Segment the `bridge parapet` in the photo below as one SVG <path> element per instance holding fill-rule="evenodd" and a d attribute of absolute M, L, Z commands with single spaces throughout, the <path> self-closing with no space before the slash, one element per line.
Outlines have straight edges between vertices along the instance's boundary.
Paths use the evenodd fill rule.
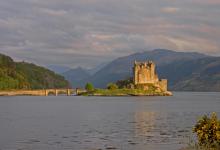
<path fill-rule="evenodd" d="M 64 94 L 68 96 L 74 95 L 76 93 L 76 89 L 44 89 L 42 90 L 16 90 L 4 91 L 0 91 L 0 97 L 1 95 L 4 96 L 16 96 L 23 95 L 38 96 L 47 96 L 51 95 L 58 96 L 60 94 Z"/>
<path fill-rule="evenodd" d="M 45 96 L 47 96 L 51 94 L 57 96 L 60 94 L 67 94 L 65 95 L 70 96 L 75 93 L 75 89 L 45 89 Z"/>

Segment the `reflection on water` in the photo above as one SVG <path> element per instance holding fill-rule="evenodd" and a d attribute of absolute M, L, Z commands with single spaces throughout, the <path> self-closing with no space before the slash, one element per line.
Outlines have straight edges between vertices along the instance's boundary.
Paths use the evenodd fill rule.
<path fill-rule="evenodd" d="M 154 136 L 149 134 L 152 133 L 153 130 L 154 132 L 155 127 L 156 115 L 158 115 L 154 112 L 137 112 L 137 114 L 136 112 L 134 116 L 135 118 L 135 132 L 136 136 Z"/>
<path fill-rule="evenodd" d="M 220 115 L 220 93 L 175 93 L 174 97 L 83 97 L 0 97 L 0 150 L 59 150 L 63 149 L 76 150 L 102 150 L 109 149 L 132 150 L 177 150 L 186 145 L 191 135 L 191 129 L 196 120 L 200 116 L 215 111 Z"/>
<path fill-rule="evenodd" d="M 191 134 L 191 125 L 184 124 L 184 125 L 178 124 L 182 122 L 180 118 L 184 118 L 185 122 L 187 119 L 191 114 L 170 113 L 166 114 L 167 113 L 160 114 L 162 113 L 150 112 L 140 112 L 135 114 L 135 133 L 138 138 L 139 141 L 143 141 L 141 142 L 147 144 L 153 144 L 151 143 L 158 144 L 169 144 L 173 145 L 173 144 L 177 145 L 187 143 Z"/>

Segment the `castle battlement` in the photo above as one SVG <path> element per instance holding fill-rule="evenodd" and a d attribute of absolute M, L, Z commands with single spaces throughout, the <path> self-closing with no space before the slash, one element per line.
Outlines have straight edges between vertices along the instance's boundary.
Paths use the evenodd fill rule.
<path fill-rule="evenodd" d="M 165 79 L 159 80 L 158 76 L 156 72 L 156 66 L 154 62 L 152 61 L 139 62 L 135 61 L 134 64 L 133 70 L 134 78 L 134 84 L 136 85 L 153 84 L 157 87 L 161 88 L 161 90 L 166 91 L 167 91 L 167 80 Z"/>

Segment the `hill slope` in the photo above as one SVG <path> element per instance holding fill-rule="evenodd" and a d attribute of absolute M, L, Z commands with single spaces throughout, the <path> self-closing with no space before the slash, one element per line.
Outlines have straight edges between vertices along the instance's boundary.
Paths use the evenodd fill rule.
<path fill-rule="evenodd" d="M 132 68 L 134 60 L 143 61 L 149 60 L 153 60 L 157 65 L 157 71 L 160 78 L 167 78 L 169 81 L 169 90 L 186 91 L 220 91 L 220 57 L 213 57 L 205 55 L 198 53 L 192 53 L 178 52 L 167 50 L 159 49 L 157 50 L 149 51 L 141 53 L 137 53 L 124 57 L 119 58 L 113 61 L 100 70 L 92 76 L 88 78 L 83 80 L 84 83 L 76 83 L 83 85 L 86 82 L 91 82 L 97 87 L 101 87 L 101 88 L 105 87 L 110 82 L 115 82 L 122 79 L 128 78 L 132 76 Z"/>
<path fill-rule="evenodd" d="M 63 73 L 62 75 L 71 83 L 73 87 L 84 87 L 87 81 L 91 76 L 87 71 L 80 67 L 77 67 L 79 68 L 69 70 L 69 71 Z"/>
<path fill-rule="evenodd" d="M 193 60 L 208 57 L 204 55 L 197 53 L 173 52 L 175 51 L 158 49 L 158 50 L 149 51 L 141 53 L 136 53 L 132 55 L 124 57 L 119 58 L 113 61 L 98 72 L 89 80 L 97 87 L 104 87 L 110 82 L 114 82 L 121 79 L 128 78 L 132 76 L 132 71 L 133 63 L 135 60 L 140 61 L 152 60 L 157 64 L 158 68 L 164 68 L 164 70 L 166 70 L 166 66 L 173 63 L 178 62 L 185 62 Z M 164 76 L 162 73 L 163 78 L 167 78 L 170 76 Z M 161 71 L 160 74 L 158 75 L 161 75 Z"/>
<path fill-rule="evenodd" d="M 13 59 L 8 56 L 6 56 L 2 54 L 0 54 L 0 90 L 19 89 L 33 89 L 54 88 L 62 88 L 67 87 L 69 86 L 68 81 L 65 80 L 63 76 L 58 75 L 51 71 L 45 68 L 38 66 L 37 65 L 24 62 L 14 62 Z"/>
<path fill-rule="evenodd" d="M 158 67 L 159 73 L 162 77 L 167 77 L 170 82 L 170 88 L 174 90 L 183 91 L 220 91 L 220 58 L 216 57 L 205 57 L 207 58 L 203 58 L 195 60 L 179 62 L 175 62 L 171 64 L 167 65 L 163 67 Z"/>

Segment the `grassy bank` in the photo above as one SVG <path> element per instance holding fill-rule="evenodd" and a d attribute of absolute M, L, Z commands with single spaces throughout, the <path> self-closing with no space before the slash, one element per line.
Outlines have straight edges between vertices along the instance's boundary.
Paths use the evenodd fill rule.
<path fill-rule="evenodd" d="M 167 92 L 159 92 L 152 90 L 133 89 L 95 89 L 95 90 L 88 92 L 81 93 L 78 95 L 87 96 L 171 96 L 171 93 Z"/>

